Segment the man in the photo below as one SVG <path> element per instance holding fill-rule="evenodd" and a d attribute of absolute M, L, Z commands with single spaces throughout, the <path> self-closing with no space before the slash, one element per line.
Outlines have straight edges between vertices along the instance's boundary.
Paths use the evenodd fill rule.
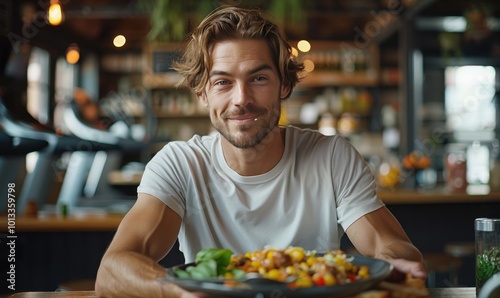
<path fill-rule="evenodd" d="M 257 11 L 234 8 L 223 8 L 208 16 L 193 33 L 182 60 L 174 66 L 184 77 L 186 82 L 209 111 L 211 120 L 218 133 L 213 136 L 195 136 L 187 142 L 170 142 L 149 163 L 139 187 L 137 202 L 124 218 L 99 268 L 95 290 L 100 296 L 185 297 L 197 297 L 172 284 L 160 284 L 156 279 L 165 275 L 165 270 L 156 263 L 173 247 L 177 237 L 187 262 L 192 262 L 197 251 L 209 247 L 229 248 L 237 254 L 259 249 L 266 245 L 285 247 L 290 245 L 323 251 L 339 248 L 344 230 L 360 254 L 387 260 L 395 266 L 395 272 L 410 274 L 416 277 L 426 278 L 420 252 L 412 245 L 397 221 L 376 196 L 374 179 L 367 165 L 349 143 L 338 136 L 328 137 L 314 131 L 288 127 L 279 127 L 281 101 L 288 99 L 303 67 L 291 59 L 291 49 L 276 26 L 267 20 Z"/>

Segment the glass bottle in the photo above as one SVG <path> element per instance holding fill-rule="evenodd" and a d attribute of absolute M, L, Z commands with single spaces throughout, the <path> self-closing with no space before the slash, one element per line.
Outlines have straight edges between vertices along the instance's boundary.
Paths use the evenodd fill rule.
<path fill-rule="evenodd" d="M 447 188 L 452 191 L 465 191 L 467 187 L 467 170 L 466 149 L 467 147 L 463 144 L 450 144 L 447 148 L 447 152 L 445 156 L 444 167 L 444 176 Z"/>

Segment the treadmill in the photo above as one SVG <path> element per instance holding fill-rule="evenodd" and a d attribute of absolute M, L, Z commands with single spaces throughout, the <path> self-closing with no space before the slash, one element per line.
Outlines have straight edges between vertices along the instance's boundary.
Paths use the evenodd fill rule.
<path fill-rule="evenodd" d="M 5 212 L 7 208 L 8 197 L 7 194 L 12 185 L 15 192 L 11 194 L 17 199 L 18 195 L 17 192 L 19 188 L 17 184 L 20 171 L 24 164 L 24 159 L 27 153 L 41 150 L 48 146 L 48 142 L 44 140 L 30 139 L 29 138 L 13 137 L 9 135 L 4 131 L 0 129 L 0 172 L 2 173 L 0 176 L 0 193 L 6 194 L 1 197 L 0 212 Z"/>
<path fill-rule="evenodd" d="M 0 100 L 0 120 L 5 133 L 12 137 L 17 138 L 28 139 L 46 142 L 47 146 L 39 151 L 33 171 L 27 174 L 20 193 L 17 199 L 17 204 L 16 208 L 18 212 L 23 212 L 28 201 L 33 200 L 41 207 L 45 205 L 48 197 L 48 193 L 52 184 L 55 173 L 53 165 L 54 160 L 64 152 L 95 152 L 105 150 L 117 150 L 118 146 L 105 140 L 100 141 L 88 140 L 83 139 L 73 136 L 60 134 L 39 122 L 32 117 L 27 116 L 28 112 L 13 99 L 7 100 L 4 96 Z"/>
<path fill-rule="evenodd" d="M 108 130 L 98 129 L 86 124 L 80 115 L 77 104 L 71 101 L 63 110 L 63 122 L 67 130 L 73 135 L 82 139 L 92 141 L 101 141 L 106 140 L 107 143 L 115 145 L 118 150 L 103 150 L 95 152 L 72 152 L 68 167 L 56 205 L 66 205 L 72 208 L 103 209 L 109 212 L 118 213 L 126 213 L 132 206 L 135 202 L 137 194 L 128 195 L 114 189 L 108 184 L 108 173 L 119 168 L 123 156 L 130 154 L 137 154 L 142 155 L 143 151 L 149 150 L 149 143 L 135 140 L 125 136 L 119 136 Z M 119 124 L 126 125 L 124 122 Z"/>

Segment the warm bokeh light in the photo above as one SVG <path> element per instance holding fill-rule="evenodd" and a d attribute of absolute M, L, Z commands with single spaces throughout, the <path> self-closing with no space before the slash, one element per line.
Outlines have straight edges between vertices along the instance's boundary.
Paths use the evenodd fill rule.
<path fill-rule="evenodd" d="M 79 61 L 80 55 L 80 50 L 77 44 L 71 44 L 68 48 L 66 54 L 66 61 L 70 64 L 75 64 Z"/>
<path fill-rule="evenodd" d="M 311 72 L 313 71 L 315 66 L 313 61 L 308 59 L 307 59 L 303 61 L 304 66 L 304 70 L 307 72 Z"/>
<path fill-rule="evenodd" d="M 294 57 L 298 57 L 299 54 L 297 49 L 294 47 L 292 47 L 291 50 L 291 52 Z"/>
<path fill-rule="evenodd" d="M 309 42 L 305 40 L 302 40 L 298 42 L 297 46 L 300 51 L 305 53 L 310 51 L 311 47 L 310 43 Z"/>
<path fill-rule="evenodd" d="M 48 21 L 51 25 L 55 26 L 59 25 L 62 21 L 63 16 L 61 7 L 59 3 L 59 1 L 51 1 L 48 12 Z"/>
<path fill-rule="evenodd" d="M 126 38 L 122 35 L 117 35 L 113 40 L 113 45 L 116 47 L 120 47 L 124 46 L 126 42 Z"/>

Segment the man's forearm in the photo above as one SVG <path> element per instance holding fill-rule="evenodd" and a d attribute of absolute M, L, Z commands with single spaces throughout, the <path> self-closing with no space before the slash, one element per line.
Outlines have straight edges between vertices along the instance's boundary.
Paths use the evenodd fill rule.
<path fill-rule="evenodd" d="M 165 270 L 154 261 L 144 256 L 134 252 L 119 252 L 106 255 L 102 260 L 97 276 L 95 288 L 96 292 L 99 297 L 177 297 L 175 286 L 171 285 L 172 289 L 169 289 L 170 285 L 166 286 L 157 281 L 158 278 L 165 276 Z"/>

